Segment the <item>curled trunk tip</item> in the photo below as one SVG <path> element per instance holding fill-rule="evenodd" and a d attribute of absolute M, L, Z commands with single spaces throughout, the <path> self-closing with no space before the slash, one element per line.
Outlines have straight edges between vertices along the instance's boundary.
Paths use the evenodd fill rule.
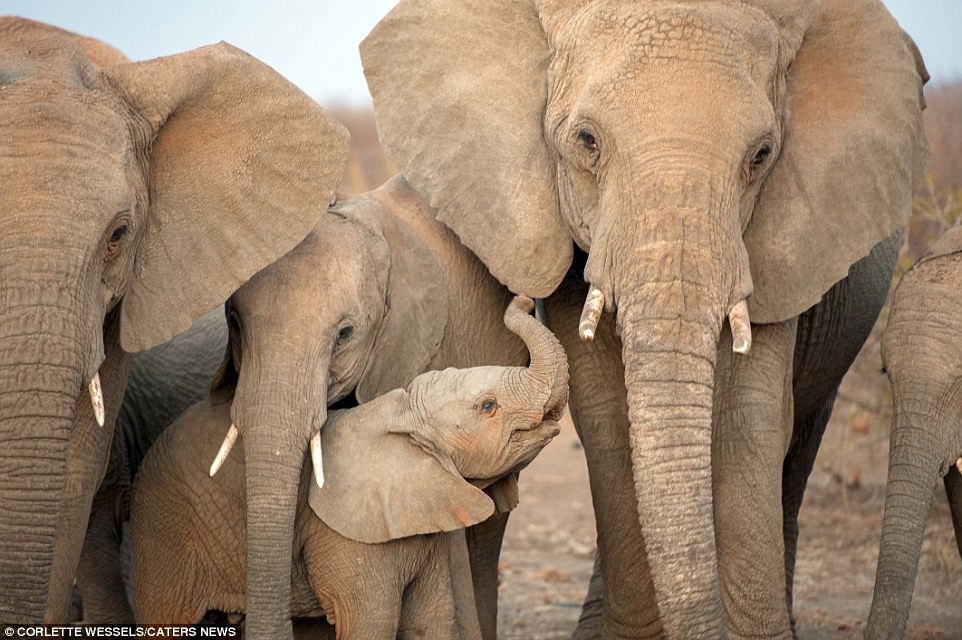
<path fill-rule="evenodd" d="M 525 342 L 530 354 L 530 364 L 523 377 L 538 386 L 545 386 L 548 390 L 543 394 L 545 414 L 548 420 L 555 416 L 559 418 L 567 401 L 568 383 L 567 359 L 560 343 L 551 331 L 529 313 L 534 309 L 534 302 L 529 298 L 517 295 L 506 311 L 504 319 L 506 327 L 517 335 Z"/>

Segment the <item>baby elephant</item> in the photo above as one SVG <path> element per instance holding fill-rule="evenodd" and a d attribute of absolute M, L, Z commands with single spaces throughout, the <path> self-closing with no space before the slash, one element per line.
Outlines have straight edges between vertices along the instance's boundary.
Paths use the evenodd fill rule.
<path fill-rule="evenodd" d="M 503 316 L 506 326 L 523 339 L 532 356 L 529 367 L 481 367 L 427 372 L 415 378 L 406 389 L 397 389 L 355 408 L 331 413 L 323 428 L 325 482 L 319 487 L 307 456 L 301 478 L 293 547 L 292 617 L 324 617 L 336 627 L 337 638 L 480 638 L 463 533 L 458 530 L 487 519 L 495 506 L 482 489 L 526 466 L 555 435 L 567 398 L 567 361 L 558 340 L 531 315 L 531 299 L 517 297 Z M 200 622 L 209 610 L 241 614 L 245 608 L 246 509 L 244 455 L 228 456 L 217 476 L 209 477 L 209 466 L 231 422 L 229 404 L 213 404 L 208 399 L 193 406 L 161 436 L 146 457 L 133 486 L 131 501 L 131 580 L 134 612 L 140 623 L 190 624 Z"/>
<path fill-rule="evenodd" d="M 874 596 L 865 637 L 871 639 L 903 638 L 916 577 L 925 526 L 938 477 L 943 478 L 951 509 L 957 544 L 962 555 L 962 429 L 962 241 L 962 227 L 947 231 L 902 279 L 896 291 L 882 342 L 882 356 L 893 390 L 894 407 L 886 500 Z"/>

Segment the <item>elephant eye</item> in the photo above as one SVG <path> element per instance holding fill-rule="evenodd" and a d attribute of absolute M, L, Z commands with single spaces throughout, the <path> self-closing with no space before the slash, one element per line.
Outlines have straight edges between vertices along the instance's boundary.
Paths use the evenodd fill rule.
<path fill-rule="evenodd" d="M 586 130 L 583 129 L 578 131 L 578 139 L 586 149 L 593 152 L 597 150 L 597 142 L 594 136 Z"/>
<path fill-rule="evenodd" d="M 240 318 L 238 313 L 232 307 L 228 312 L 227 317 L 228 325 L 231 332 L 235 333 L 239 333 L 240 329 Z"/>
<path fill-rule="evenodd" d="M 753 169 L 757 169 L 763 165 L 769 157 L 771 153 L 771 146 L 767 144 L 763 144 L 757 151 L 751 163 Z"/>
<path fill-rule="evenodd" d="M 479 404 L 479 412 L 483 415 L 487 416 L 491 416 L 495 414 L 499 406 L 495 398 L 486 398 Z"/>
<path fill-rule="evenodd" d="M 335 346 L 340 347 L 342 346 L 350 340 L 353 334 L 354 329 L 352 325 L 347 325 L 341 328 L 337 336 Z"/>
<path fill-rule="evenodd" d="M 107 241 L 105 251 L 105 261 L 110 261 L 119 253 L 122 241 L 128 232 L 128 226 L 125 224 L 119 224 L 112 232 Z"/>

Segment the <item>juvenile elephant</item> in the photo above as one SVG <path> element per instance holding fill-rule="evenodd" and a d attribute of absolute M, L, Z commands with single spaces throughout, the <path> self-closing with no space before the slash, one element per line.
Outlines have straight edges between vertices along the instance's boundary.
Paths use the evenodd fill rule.
<path fill-rule="evenodd" d="M 249 591 L 256 589 L 275 626 L 287 623 L 291 564 L 286 549 L 290 547 L 302 458 L 313 437 L 320 449 L 323 436 L 319 435 L 329 405 L 369 401 L 390 390 L 407 385 L 417 375 L 426 370 L 483 365 L 522 366 L 528 362 L 523 343 L 502 324 L 502 311 L 513 297 L 431 212 L 425 201 L 399 176 L 373 191 L 336 204 L 295 249 L 253 277 L 230 298 L 226 306 L 230 339 L 222 368 L 212 383 L 212 402 L 231 403 L 232 425 L 221 458 L 239 433 L 245 439 L 248 549 L 260 567 L 271 567 Z M 488 489 L 498 504 L 498 513 L 489 521 L 468 530 L 472 567 L 484 637 L 494 638 L 497 613 L 497 561 L 508 510 L 517 500 L 517 484 L 511 475 Z"/>
<path fill-rule="evenodd" d="M 886 499 L 874 595 L 865 637 L 872 640 L 902 638 L 905 632 L 927 518 L 938 477 L 943 479 L 961 555 L 962 544 L 962 463 L 956 464 L 962 456 L 962 302 L 962 227 L 947 231 L 901 280 L 895 292 L 888 321 L 882 340 L 883 363 L 892 386 L 894 406 Z"/>
<path fill-rule="evenodd" d="M 593 589 L 578 637 L 791 637 L 790 602 L 799 505 L 838 385 L 881 309 L 913 192 L 924 175 L 928 152 L 921 121 L 925 70 L 917 50 L 878 0 L 641 0 L 401 0 L 360 45 L 382 143 L 404 175 L 462 240 L 510 290 L 546 299 L 547 318 L 566 348 L 572 369 L 572 414 L 584 444 L 593 492 L 604 595 Z"/>
<path fill-rule="evenodd" d="M 567 368 L 564 352 L 550 331 L 528 314 L 534 303 L 519 297 L 504 314 L 505 325 L 524 339 L 531 353 L 531 367 L 483 367 L 426 372 L 417 377 L 404 389 L 397 389 L 352 409 L 331 412 L 323 428 L 325 480 L 322 488 L 314 481 L 309 457 L 299 477 L 293 538 L 292 617 L 326 617 L 337 627 L 338 638 L 480 638 L 480 634 L 461 528 L 487 519 L 496 507 L 481 489 L 527 465 L 557 432 L 567 395 Z M 163 434 L 148 454 L 134 483 L 131 505 L 131 579 L 134 610 L 140 623 L 196 624 L 210 610 L 241 614 L 245 609 L 245 471 L 242 456 L 228 457 L 214 479 L 208 477 L 210 461 L 231 421 L 229 405 L 204 401 L 194 406 Z"/>
<path fill-rule="evenodd" d="M 310 99 L 267 66 L 225 43 L 147 62 L 126 63 L 120 54 L 101 43 L 27 20 L 0 17 L 0 277 L 0 540 L 0 621 L 21 623 L 64 622 L 93 497 L 104 475 L 113 430 L 99 425 L 114 425 L 127 378 L 129 353 L 161 344 L 226 299 L 243 281 L 300 242 L 324 211 L 311 203 L 328 200 L 339 180 L 347 150 L 347 133 Z"/>

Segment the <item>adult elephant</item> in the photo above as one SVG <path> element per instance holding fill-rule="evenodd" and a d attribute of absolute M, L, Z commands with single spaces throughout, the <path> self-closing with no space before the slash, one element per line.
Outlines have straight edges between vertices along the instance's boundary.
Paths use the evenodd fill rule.
<path fill-rule="evenodd" d="M 924 68 L 916 48 L 877 0 L 723 2 L 664 1 L 402 0 L 360 46 L 383 144 L 415 188 L 428 198 L 438 215 L 510 290 L 547 298 L 548 319 L 565 344 L 572 368 L 572 413 L 586 448 L 593 490 L 605 593 L 602 617 L 587 611 L 582 631 L 614 637 L 788 637 L 797 509 L 837 386 L 882 304 L 898 238 L 928 156 L 921 121 Z M 589 346 L 572 338 L 586 292 L 583 279 L 591 283 L 581 331 Z M 601 308 L 616 313 L 598 321 Z"/>
<path fill-rule="evenodd" d="M 894 404 L 886 497 L 874 594 L 865 634 L 867 640 L 903 638 L 916 579 L 925 528 L 938 478 L 942 478 L 950 506 L 957 545 L 962 555 L 962 431 L 960 400 L 962 396 L 962 320 L 958 312 L 962 298 L 962 227 L 948 230 L 901 280 L 893 296 L 888 322 L 882 338 L 882 357 L 892 388 Z"/>
<path fill-rule="evenodd" d="M 129 352 L 146 349 L 169 339 L 229 296 L 240 284 L 302 240 L 324 210 L 308 205 L 333 193 L 346 155 L 347 133 L 306 96 L 264 64 L 224 43 L 149 62 L 113 64 L 95 69 L 82 47 L 92 42 L 51 27 L 16 18 L 0 19 L 0 209 L 0 514 L 0 620 L 24 623 L 64 621 L 93 496 L 105 472 L 113 430 L 99 425 L 115 423 L 129 368 Z"/>

